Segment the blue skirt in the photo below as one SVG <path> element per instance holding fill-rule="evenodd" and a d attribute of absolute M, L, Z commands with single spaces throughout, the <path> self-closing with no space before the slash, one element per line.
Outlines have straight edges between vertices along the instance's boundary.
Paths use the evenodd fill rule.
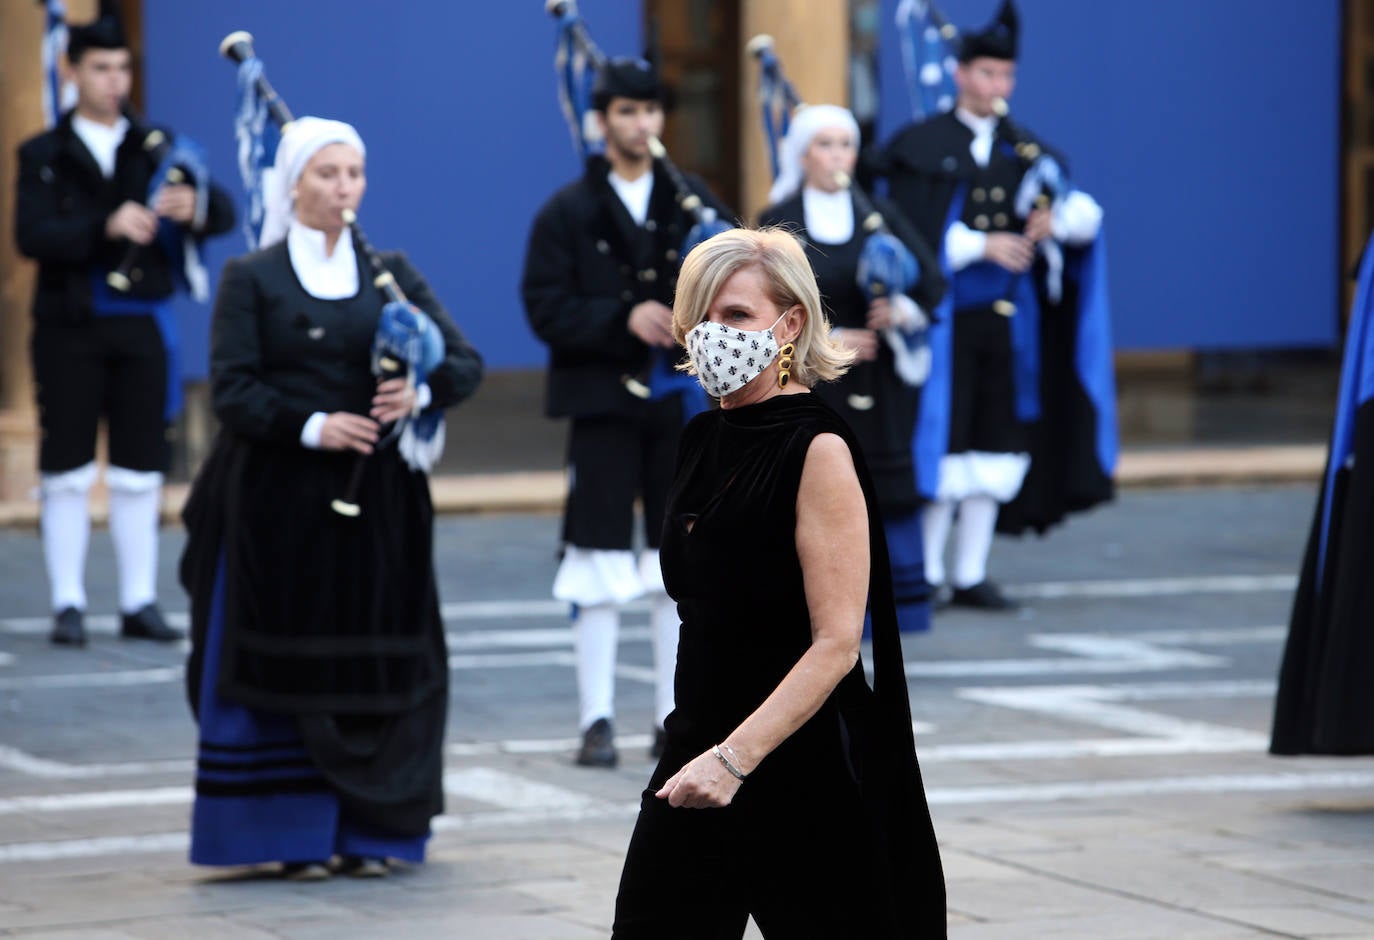
<path fill-rule="evenodd" d="M 269 862 L 322 862 L 336 855 L 423 861 L 428 836 L 396 837 L 350 820 L 342 811 L 340 801 L 310 759 L 293 716 L 255 710 L 221 699 L 216 693 L 224 619 L 224 563 L 222 558 L 217 569 L 203 658 L 199 700 L 199 742 L 190 859 L 195 864 L 217 866 L 248 865 Z"/>

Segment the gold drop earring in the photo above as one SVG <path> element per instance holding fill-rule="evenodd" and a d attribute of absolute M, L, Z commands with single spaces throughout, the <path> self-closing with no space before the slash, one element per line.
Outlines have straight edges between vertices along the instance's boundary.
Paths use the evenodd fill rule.
<path fill-rule="evenodd" d="M 795 346 L 794 342 L 788 342 L 781 349 L 779 355 L 779 364 L 778 385 L 779 389 L 785 389 L 789 383 L 792 360 L 795 353 Z"/>

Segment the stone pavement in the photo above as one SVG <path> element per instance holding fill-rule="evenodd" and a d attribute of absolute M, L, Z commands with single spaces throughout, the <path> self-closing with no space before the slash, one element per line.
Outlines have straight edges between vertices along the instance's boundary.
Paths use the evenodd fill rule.
<path fill-rule="evenodd" d="M 998 542 L 996 572 L 1028 606 L 1014 616 L 944 613 L 932 632 L 904 640 L 918 743 L 948 878 L 950 935 L 961 940 L 1063 938 L 1067 940 L 1230 940 L 1234 938 L 1374 938 L 1374 760 L 1278 760 L 1265 755 L 1276 665 L 1314 494 L 1308 483 L 1270 486 L 1126 491 L 1119 502 L 1040 540 Z M 219 873 L 184 863 L 194 734 L 179 689 L 183 651 L 116 641 L 111 617 L 98 617 L 113 595 L 108 539 L 98 532 L 92 546 L 93 643 L 82 653 L 48 647 L 37 542 L 28 531 L 0 532 L 0 936 L 50 939 L 433 937 L 496 940 L 605 937 L 635 805 L 649 771 L 650 655 L 645 612 L 634 611 L 623 630 L 618 706 L 624 763 L 613 773 L 571 767 L 574 689 L 567 621 L 548 593 L 559 521 L 549 514 L 447 516 L 439 522 L 435 547 L 454 673 L 446 773 L 448 812 L 438 820 L 429 863 L 382 880 L 295 885 L 258 871 Z M 185 612 L 173 578 L 180 533 L 164 532 L 163 575 L 168 611 Z"/>

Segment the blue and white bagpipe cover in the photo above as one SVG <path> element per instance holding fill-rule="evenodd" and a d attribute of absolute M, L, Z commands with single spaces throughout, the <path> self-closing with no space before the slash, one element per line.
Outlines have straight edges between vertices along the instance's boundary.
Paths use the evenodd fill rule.
<path fill-rule="evenodd" d="M 204 228 L 209 204 L 209 174 L 205 152 L 202 146 L 190 138 L 178 134 L 162 157 L 149 183 L 147 202 L 151 204 L 158 190 L 169 183 L 174 170 L 189 178 L 189 184 L 196 190 L 194 215 L 188 228 L 167 218 L 160 219 L 156 239 L 179 276 L 180 283 L 197 302 L 206 302 L 209 298 L 208 274 L 200 256 L 198 240 L 190 233 Z"/>
<path fill-rule="evenodd" d="M 589 156 L 601 153 L 604 149 L 604 143 L 591 106 L 596 63 L 578 38 L 579 29 L 585 28 L 575 3 L 566 3 L 556 17 L 558 33 L 554 64 L 560 108 L 569 127 L 575 151 L 584 160 Z"/>
<path fill-rule="evenodd" d="M 413 389 L 425 384 L 429 375 L 444 360 L 446 349 L 442 333 L 427 314 L 410 304 L 394 301 L 386 304 L 380 314 L 371 351 L 371 372 L 379 377 L 388 373 L 383 364 L 388 358 L 405 364 L 407 384 Z M 401 418 L 387 437 L 396 439 L 399 453 L 411 469 L 429 473 L 441 457 L 445 441 L 443 408 L 430 406 Z"/>
<path fill-rule="evenodd" d="M 280 141 L 280 131 L 271 120 L 267 101 L 259 94 L 256 84 L 264 69 L 262 61 L 254 56 L 246 59 L 240 64 L 237 75 L 238 93 L 235 121 L 238 165 L 247 200 L 243 221 L 243 230 L 249 250 L 257 249 L 265 217 L 264 195 L 267 175 L 275 172 L 274 165 L 277 147 Z"/>
<path fill-rule="evenodd" d="M 957 64 L 955 53 L 957 34 L 929 0 L 899 0 L 895 18 L 901 46 L 902 64 L 910 99 L 912 119 L 921 120 L 952 109 L 956 95 L 954 75 Z"/>
<path fill-rule="evenodd" d="M 887 298 L 894 306 L 905 301 L 904 295 L 919 281 L 921 273 L 919 264 L 913 253 L 892 233 L 876 230 L 868 236 L 861 251 L 856 272 L 857 284 L 870 302 L 879 298 Z M 921 318 L 906 328 L 893 326 L 881 332 L 894 354 L 894 365 L 899 375 L 908 386 L 923 385 L 930 372 L 931 353 L 929 339 L 929 319 Z"/>

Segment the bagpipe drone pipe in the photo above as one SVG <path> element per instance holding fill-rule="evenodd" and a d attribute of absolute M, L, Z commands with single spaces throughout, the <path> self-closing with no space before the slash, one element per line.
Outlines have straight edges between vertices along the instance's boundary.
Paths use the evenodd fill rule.
<path fill-rule="evenodd" d="M 367 261 L 376 288 L 387 298 L 379 316 L 371 351 L 371 370 L 378 382 L 401 377 L 412 390 L 425 382 L 429 374 L 445 357 L 445 345 L 441 332 L 429 316 L 412 304 L 360 227 L 355 211 L 345 209 L 342 216 L 358 253 Z M 269 116 L 283 134 L 289 133 L 294 118 L 289 108 L 271 85 L 254 50 L 252 34 L 240 30 L 226 36 L 220 46 L 221 54 L 238 64 L 241 99 L 238 120 L 240 161 L 251 203 L 261 191 L 261 174 L 266 161 L 262 135 Z M 428 470 L 442 444 L 442 410 L 436 409 L 407 415 L 385 429 L 373 453 L 395 442 L 410 465 Z M 357 499 L 368 457 L 359 454 L 355 461 L 344 495 L 331 501 L 331 509 L 345 517 L 357 517 L 362 512 Z M 260 194 L 256 199 L 256 208 L 261 208 Z"/>

